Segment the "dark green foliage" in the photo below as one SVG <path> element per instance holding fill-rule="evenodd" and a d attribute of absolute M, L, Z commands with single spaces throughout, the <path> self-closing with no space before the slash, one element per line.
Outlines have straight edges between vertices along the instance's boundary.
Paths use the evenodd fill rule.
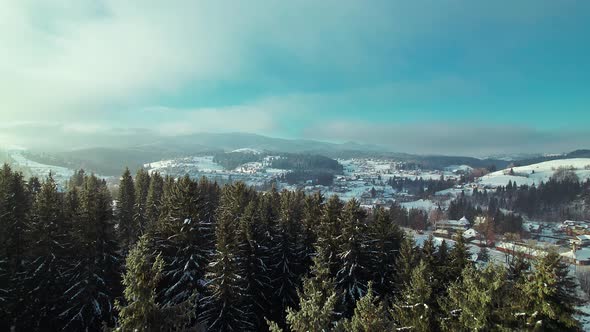
<path fill-rule="evenodd" d="M 251 305 L 242 308 L 248 296 L 243 288 L 243 281 L 240 272 L 241 258 L 238 254 L 238 244 L 235 231 L 239 226 L 240 220 L 252 196 L 253 192 L 242 183 L 237 183 L 225 187 L 222 192 L 222 197 L 218 213 L 217 226 L 215 232 L 216 243 L 215 252 L 207 275 L 209 279 L 208 290 L 210 295 L 204 299 L 205 309 L 200 319 L 208 326 L 208 331 L 251 331 L 255 329 L 255 314 Z"/>
<path fill-rule="evenodd" d="M 312 268 L 312 274 L 303 281 L 303 291 L 298 291 L 299 305 L 299 309 L 297 310 L 290 308 L 287 309 L 286 321 L 290 331 L 295 332 L 320 331 L 331 331 L 335 329 L 335 322 L 338 316 L 335 311 L 338 300 L 338 294 L 335 289 L 335 281 L 330 277 L 329 266 L 327 262 L 322 259 L 327 255 L 321 254 L 320 248 L 320 254 L 314 258 L 314 264 Z M 277 324 L 270 323 L 271 331 L 282 331 Z"/>
<path fill-rule="evenodd" d="M 573 316 L 578 313 L 576 306 L 581 304 L 582 302 L 576 293 L 577 285 L 575 279 L 569 272 L 569 266 L 560 259 L 560 255 L 555 252 L 551 252 L 544 257 L 537 259 L 531 272 L 526 278 L 526 282 L 521 285 L 522 294 L 521 301 L 526 320 L 527 326 L 532 326 L 538 329 L 553 331 L 575 331 L 579 329 L 579 324 Z"/>
<path fill-rule="evenodd" d="M 143 168 L 138 170 L 135 179 L 135 194 L 134 219 L 134 223 L 138 229 L 138 235 L 143 234 L 146 228 L 147 220 L 147 202 L 148 194 L 150 183 L 150 175 Z"/>
<path fill-rule="evenodd" d="M 115 214 L 118 225 L 118 229 L 121 243 L 123 248 L 127 250 L 133 245 L 139 233 L 139 225 L 137 225 L 134 217 L 134 213 L 136 199 L 135 190 L 135 186 L 131 175 L 129 169 L 126 169 L 120 179 L 119 188 L 117 199 L 116 213 Z"/>
<path fill-rule="evenodd" d="M 331 276 L 335 276 L 339 268 L 338 257 L 337 257 L 340 244 L 342 228 L 342 210 L 343 204 L 337 196 L 332 196 L 324 206 L 324 208 L 320 223 L 317 228 L 317 241 L 316 246 L 318 251 L 318 255 L 326 255 L 322 259 L 328 264 Z"/>
<path fill-rule="evenodd" d="M 274 301 L 276 308 L 279 312 L 284 312 L 289 307 L 295 306 L 297 302 L 297 295 L 296 290 L 300 285 L 302 276 L 305 269 L 303 265 L 303 250 L 300 240 L 303 212 L 303 194 L 300 192 L 282 191 L 280 195 L 280 212 L 273 239 L 274 245 L 271 249 L 273 258 L 272 273 L 272 284 L 274 291 Z"/>
<path fill-rule="evenodd" d="M 84 179 L 80 195 L 80 203 L 73 224 L 73 237 L 74 235 L 72 266 L 65 274 L 66 279 L 69 280 L 69 286 L 63 295 L 66 308 L 59 316 L 65 323 L 64 330 L 83 330 L 96 331 L 100 330 L 103 322 L 109 325 L 114 324 L 115 318 L 113 307 L 115 297 L 119 290 L 120 266 L 120 260 L 117 254 L 118 248 L 115 239 L 110 195 L 104 183 L 93 175 Z"/>
<path fill-rule="evenodd" d="M 396 261 L 401 244 L 403 234 L 397 225 L 393 223 L 389 214 L 383 209 L 377 209 L 374 213 L 374 218 L 373 222 L 369 224 L 368 231 L 369 249 L 368 262 L 368 269 L 371 273 L 370 277 L 374 282 L 374 288 L 376 293 L 382 297 L 389 297 L 394 293 L 397 287 L 395 281 Z"/>
<path fill-rule="evenodd" d="M 31 245 L 28 254 L 30 258 L 27 263 L 25 272 L 22 281 L 26 290 L 25 295 L 28 300 L 28 306 L 24 307 L 21 319 L 28 324 L 27 329 L 35 330 L 51 328 L 57 328 L 60 322 L 57 318 L 63 308 L 61 295 L 66 290 L 64 286 L 70 281 L 63 278 L 70 264 L 68 258 L 72 253 L 72 240 L 69 231 L 73 225 L 64 218 L 63 207 L 63 196 L 57 190 L 57 186 L 51 175 L 41 186 L 40 190 L 36 196 L 31 215 L 31 223 L 29 236 Z"/>
<path fill-rule="evenodd" d="M 153 257 L 148 237 L 142 236 L 130 252 L 126 260 L 126 271 L 123 278 L 125 304 L 117 302 L 116 306 L 119 313 L 118 327 L 123 331 L 144 331 L 148 332 L 171 331 L 185 331 L 195 319 L 196 296 L 192 296 L 183 303 L 167 306 L 157 302 L 156 289 L 161 278 L 164 267 L 164 261 L 160 255 Z"/>
<path fill-rule="evenodd" d="M 344 206 L 342 214 L 342 230 L 340 246 L 338 247 L 339 269 L 336 275 L 337 288 L 342 291 L 342 302 L 345 313 L 351 315 L 356 301 L 362 297 L 366 291 L 366 286 L 370 276 L 368 268 L 369 252 L 369 240 L 367 236 L 367 228 L 365 222 L 366 215 L 356 200 L 352 199 Z"/>
<path fill-rule="evenodd" d="M 146 230 L 150 230 L 157 222 L 159 218 L 160 214 L 160 210 L 162 203 L 162 199 L 164 188 L 164 180 L 160 174 L 156 172 L 151 174 L 150 181 L 146 203 Z"/>
<path fill-rule="evenodd" d="M 369 283 L 367 292 L 356 304 L 353 317 L 349 321 L 345 321 L 343 325 L 345 332 L 361 332 L 384 331 L 388 331 L 393 330 L 394 324 L 389 316 L 385 304 L 373 293 L 372 283 Z"/>
<path fill-rule="evenodd" d="M 270 305 L 272 298 L 268 292 L 272 288 L 270 275 L 271 269 L 269 265 L 271 260 L 271 251 L 267 244 L 264 226 L 260 222 L 258 197 L 250 201 L 242 216 L 237 233 L 237 255 L 239 258 L 238 273 L 242 278 L 241 283 L 244 294 L 243 303 L 240 305 L 243 310 L 254 314 L 249 316 L 255 329 L 260 330 L 266 326 L 265 320 L 265 314 L 271 311 L 272 307 Z"/>
<path fill-rule="evenodd" d="M 235 152 L 230 152 L 226 153 L 220 153 L 215 155 L 213 159 L 214 162 L 222 166 L 228 170 L 232 170 L 246 163 L 260 161 L 262 160 L 263 155 L 251 153 Z"/>

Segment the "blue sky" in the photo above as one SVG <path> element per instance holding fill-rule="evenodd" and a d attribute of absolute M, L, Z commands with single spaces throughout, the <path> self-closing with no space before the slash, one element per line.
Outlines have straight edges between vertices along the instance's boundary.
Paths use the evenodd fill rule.
<path fill-rule="evenodd" d="M 249 132 L 285 138 L 307 138 L 340 142 L 349 140 L 384 145 L 397 151 L 455 153 L 551 152 L 590 147 L 590 41 L 590 1 L 521 0 L 517 1 L 420 0 L 416 1 L 361 0 L 147 1 L 104 0 L 100 1 L 10 0 L 0 3 L 1 38 L 4 51 L 0 55 L 0 119 L 5 125 L 62 124 L 63 130 L 94 132 L 114 128 L 146 128 L 167 136 L 200 132 Z M 471 137 L 469 144 L 462 144 L 463 137 Z"/>

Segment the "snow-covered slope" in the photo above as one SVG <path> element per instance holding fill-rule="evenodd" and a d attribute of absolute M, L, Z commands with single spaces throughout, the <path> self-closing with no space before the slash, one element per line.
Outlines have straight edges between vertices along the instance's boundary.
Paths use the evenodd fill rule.
<path fill-rule="evenodd" d="M 233 149 L 232 153 L 246 153 L 253 154 L 257 155 L 262 154 L 262 151 L 256 149 L 250 148 L 242 148 L 234 150 Z"/>
<path fill-rule="evenodd" d="M 494 187 L 507 185 L 509 181 L 515 182 L 519 185 L 527 185 L 538 184 L 541 182 L 547 182 L 558 168 L 563 167 L 572 167 L 582 182 L 590 178 L 590 158 L 575 158 L 573 159 L 568 159 L 554 160 L 526 166 L 517 167 L 513 167 L 514 175 L 510 175 L 510 169 L 495 172 L 485 175 L 477 181 L 481 184 Z"/>

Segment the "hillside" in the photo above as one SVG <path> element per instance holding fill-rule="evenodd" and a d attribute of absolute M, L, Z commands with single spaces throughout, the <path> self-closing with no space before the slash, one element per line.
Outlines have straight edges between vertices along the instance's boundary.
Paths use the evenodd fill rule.
<path fill-rule="evenodd" d="M 478 183 L 491 187 L 504 186 L 510 181 L 519 185 L 536 185 L 542 182 L 547 182 L 558 168 L 562 167 L 573 168 L 582 182 L 590 178 L 590 158 L 572 158 L 570 159 L 561 159 L 542 162 L 525 166 L 521 166 L 512 168 L 513 174 L 511 176 L 511 169 L 506 169 L 488 174 L 479 179 Z"/>

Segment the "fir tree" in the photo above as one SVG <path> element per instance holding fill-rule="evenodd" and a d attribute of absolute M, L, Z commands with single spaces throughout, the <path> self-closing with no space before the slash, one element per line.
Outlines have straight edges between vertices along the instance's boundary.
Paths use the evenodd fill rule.
<path fill-rule="evenodd" d="M 185 331 L 195 319 L 196 296 L 192 296 L 185 302 L 171 306 L 165 306 L 157 302 L 156 291 L 158 283 L 162 276 L 164 261 L 160 255 L 153 257 L 149 242 L 149 238 L 143 235 L 129 253 L 126 260 L 126 271 L 123 278 L 125 304 L 117 302 L 116 307 L 119 312 L 119 319 L 118 326 L 123 331 Z"/>
<path fill-rule="evenodd" d="M 461 277 L 463 270 L 472 263 L 470 259 L 471 255 L 467 246 L 464 238 L 461 232 L 456 234 L 455 243 L 450 252 L 449 256 L 450 260 L 449 265 L 449 278 L 451 281 L 455 281 Z"/>
<path fill-rule="evenodd" d="M 396 283 L 399 285 L 404 285 L 410 281 L 413 269 L 419 261 L 419 257 L 417 254 L 416 245 L 414 239 L 411 235 L 406 235 L 402 241 L 400 249 L 399 256 L 396 262 Z"/>
<path fill-rule="evenodd" d="M 258 199 L 254 198 L 250 202 L 241 218 L 239 227 L 237 233 L 237 248 L 239 260 L 238 274 L 242 277 L 242 287 L 245 295 L 240 306 L 244 312 L 248 311 L 248 317 L 252 318 L 252 323 L 257 331 L 267 326 L 264 320 L 266 315 L 271 309 L 271 297 L 267 295 L 272 290 L 270 274 L 271 269 L 267 265 L 270 260 L 270 249 L 264 245 L 265 241 L 264 229 L 261 227 L 260 218 L 258 211 Z"/>
<path fill-rule="evenodd" d="M 574 331 L 579 330 L 579 324 L 573 316 L 579 312 L 575 307 L 583 302 L 576 293 L 577 285 L 574 277 L 569 274 L 569 268 L 567 264 L 562 261 L 558 253 L 554 252 L 550 252 L 545 256 L 537 260 L 531 273 L 524 284 L 520 286 L 523 292 L 522 301 L 527 320 L 527 325 L 532 326 L 536 329 L 559 331 Z"/>
<path fill-rule="evenodd" d="M 355 302 L 364 295 L 366 290 L 365 288 L 369 277 L 369 272 L 367 268 L 368 256 L 368 243 L 366 227 L 364 220 L 366 216 L 359 203 L 354 198 L 345 205 L 342 214 L 342 239 L 338 248 L 339 268 L 336 278 L 337 286 L 342 292 L 342 303 L 347 314 L 351 314 L 354 308 Z"/>
<path fill-rule="evenodd" d="M 395 280 L 396 260 L 401 246 L 402 232 L 397 225 L 393 223 L 389 214 L 384 209 L 380 208 L 375 211 L 375 216 L 373 221 L 368 228 L 369 245 L 368 270 L 374 283 L 374 290 L 382 297 L 387 297 L 392 295 L 395 291 L 396 287 Z"/>
<path fill-rule="evenodd" d="M 389 331 L 394 329 L 393 323 L 389 316 L 386 306 L 375 295 L 373 291 L 372 282 L 369 282 L 367 292 L 356 304 L 352 318 L 348 321 L 344 322 L 343 327 L 345 332 L 361 332 L 384 331 Z"/>
<path fill-rule="evenodd" d="M 139 169 L 136 175 L 135 180 L 135 195 L 134 218 L 134 223 L 138 228 L 139 234 L 143 234 L 145 232 L 147 221 L 147 200 L 150 182 L 150 176 L 148 172 L 143 169 Z"/>
<path fill-rule="evenodd" d="M 315 252 L 314 245 L 317 240 L 317 232 L 316 230 L 320 222 L 322 214 L 322 210 L 324 203 L 324 196 L 318 191 L 312 195 L 306 196 L 305 199 L 302 224 L 302 234 L 301 238 L 303 253 L 302 251 L 303 258 L 302 263 L 306 271 L 306 273 L 311 266 Z"/>
<path fill-rule="evenodd" d="M 432 309 L 432 305 L 435 301 L 432 285 L 433 276 L 425 261 L 421 261 L 419 265 L 412 270 L 410 279 L 405 285 L 399 300 L 394 304 L 392 314 L 395 319 L 402 330 L 405 329 L 415 331 L 423 331 L 425 332 L 435 330 L 435 326 L 434 313 Z"/>
<path fill-rule="evenodd" d="M 317 229 L 317 240 L 316 247 L 319 251 L 321 247 L 321 254 L 327 256 L 322 258 L 324 261 L 328 262 L 330 273 L 331 276 L 335 277 L 338 270 L 339 269 L 337 256 L 340 243 L 342 227 L 342 203 L 337 196 L 332 196 L 324 206 L 324 210 Z"/>
<path fill-rule="evenodd" d="M 329 268 L 329 264 L 323 260 L 328 255 L 322 254 L 314 257 L 314 264 L 312 268 L 312 275 L 305 279 L 303 283 L 303 291 L 298 291 L 299 303 L 299 311 L 288 307 L 287 312 L 286 321 L 290 331 L 295 332 L 320 331 L 331 331 L 335 329 L 338 316 L 335 310 L 338 300 L 338 294 L 335 289 L 335 281 L 330 277 Z M 272 331 L 281 331 L 277 324 L 269 322 Z M 322 248 L 318 249 L 321 253 Z"/>
<path fill-rule="evenodd" d="M 249 202 L 251 193 L 244 183 L 239 182 L 228 186 L 223 189 L 216 230 L 216 250 L 207 275 L 210 280 L 208 285 L 209 295 L 204 299 L 205 307 L 201 320 L 207 324 L 209 331 L 251 331 L 255 329 L 253 322 L 255 318 L 251 308 L 240 308 L 247 296 L 243 288 L 243 278 L 240 274 L 240 258 L 238 254 L 235 230 Z"/>
<path fill-rule="evenodd" d="M 157 222 L 159 218 L 160 214 L 160 208 L 162 203 L 162 199 L 164 188 L 164 180 L 159 173 L 156 172 L 151 175 L 150 179 L 150 183 L 146 203 L 146 214 L 147 224 L 146 229 L 151 229 Z"/>
<path fill-rule="evenodd" d="M 488 264 L 482 271 L 473 266 L 469 266 L 464 269 L 461 280 L 454 283 L 449 287 L 448 296 L 443 302 L 443 307 L 448 316 L 446 319 L 441 319 L 444 323 L 444 330 L 455 331 L 463 329 L 477 331 L 497 331 L 509 328 L 514 319 L 512 290 L 506 280 L 506 271 L 504 267 L 492 264 Z"/>
<path fill-rule="evenodd" d="M 300 284 L 303 272 L 302 259 L 302 254 L 303 250 L 300 244 L 299 238 L 301 233 L 301 227 L 303 200 L 303 194 L 299 192 L 283 191 L 280 195 L 280 201 L 281 205 L 278 223 L 276 225 L 275 237 L 273 238 L 274 246 L 271 248 L 273 257 L 273 279 L 272 284 L 275 291 L 274 297 L 277 308 L 280 312 L 284 312 L 289 307 L 293 307 L 297 302 L 297 295 L 296 291 Z M 278 320 L 281 326 L 282 321 Z"/>
<path fill-rule="evenodd" d="M 135 188 L 133 179 L 128 168 L 127 167 L 120 180 L 116 209 L 116 217 L 122 246 L 126 251 L 133 245 L 139 233 L 139 227 L 136 223 L 134 216 L 135 202 Z"/>
<path fill-rule="evenodd" d="M 62 296 L 66 303 L 66 309 L 59 315 L 65 322 L 64 330 L 83 330 L 96 331 L 100 330 L 103 323 L 110 325 L 114 323 L 113 305 L 119 289 L 119 258 L 117 254 L 118 249 L 115 239 L 110 195 L 105 185 L 96 176 L 92 175 L 85 178 L 80 195 L 80 203 L 73 226 L 75 241 L 72 249 L 75 254 L 72 266 L 65 274 L 65 278 L 70 280 L 69 287 Z"/>
<path fill-rule="evenodd" d="M 71 224 L 64 219 L 62 195 L 58 192 L 56 183 L 50 175 L 42 185 L 36 197 L 31 214 L 32 218 L 29 237 L 32 244 L 29 252 L 30 260 L 27 265 L 23 280 L 26 290 L 27 306 L 21 318 L 22 322 L 29 324 L 26 329 L 36 330 L 45 329 L 56 329 L 59 324 L 57 317 L 63 304 L 59 296 L 65 291 L 64 287 L 69 280 L 64 280 L 63 275 L 69 265 L 68 258 L 71 254 L 71 239 L 69 232 Z"/>

